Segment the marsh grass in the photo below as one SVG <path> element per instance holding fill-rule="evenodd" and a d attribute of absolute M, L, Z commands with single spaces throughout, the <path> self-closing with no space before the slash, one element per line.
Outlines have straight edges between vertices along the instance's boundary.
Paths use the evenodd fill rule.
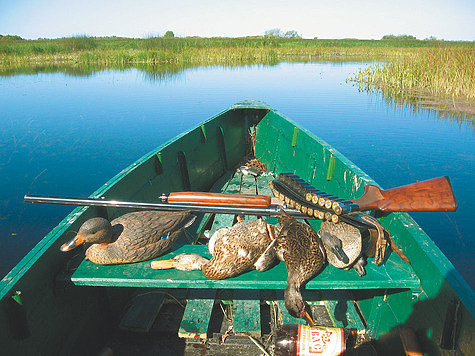
<path fill-rule="evenodd" d="M 451 98 L 464 98 L 475 101 L 475 49 L 471 47 L 435 47 L 433 48 L 421 48 L 407 52 L 402 55 L 391 57 L 388 61 L 376 64 L 360 70 L 355 76 L 350 78 L 370 90 L 375 89 L 380 89 L 384 91 L 401 92 L 408 92 L 423 91 L 436 96 L 445 96 Z"/>
<path fill-rule="evenodd" d="M 190 37 L 182 38 L 149 37 L 141 39 L 114 37 L 99 38 L 80 35 L 72 37 L 56 39 L 23 40 L 13 36 L 0 36 L 0 74 L 29 66 L 72 66 L 105 68 L 146 65 L 152 66 L 165 65 L 191 66 L 208 65 L 275 64 L 282 61 L 293 61 L 300 62 L 344 58 L 364 59 L 380 63 L 362 70 L 350 79 L 369 90 L 381 89 L 393 92 L 417 90 L 427 91 L 433 95 L 441 95 L 457 98 L 475 99 L 475 42 L 448 42 L 433 40 L 418 40 L 413 38 L 376 40 L 334 39 L 271 38 L 260 36 L 236 38 L 219 37 L 211 38 Z"/>

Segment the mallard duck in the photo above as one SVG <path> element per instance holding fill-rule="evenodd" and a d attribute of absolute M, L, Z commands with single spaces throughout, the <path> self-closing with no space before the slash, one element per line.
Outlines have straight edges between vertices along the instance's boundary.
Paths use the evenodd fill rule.
<path fill-rule="evenodd" d="M 94 244 L 87 249 L 85 258 L 96 264 L 106 265 L 139 262 L 152 259 L 167 251 L 173 244 L 183 229 L 192 224 L 196 217 L 187 212 L 149 211 L 138 211 L 123 215 L 110 222 L 103 218 L 98 217 L 90 219 L 83 223 L 75 237 L 69 242 L 61 246 L 61 251 L 68 251 L 84 243 Z"/>
<path fill-rule="evenodd" d="M 294 218 L 284 212 L 279 219 L 279 223 L 281 230 L 277 238 L 276 253 L 279 259 L 285 263 L 288 275 L 286 287 L 284 293 L 284 299 L 286 308 L 292 316 L 304 319 L 310 325 L 314 325 L 313 320 L 306 310 L 306 306 L 301 293 L 301 286 L 320 271 L 325 264 L 326 254 L 321 239 L 311 226 Z"/>
<path fill-rule="evenodd" d="M 212 256 L 210 260 L 196 254 L 180 254 L 168 260 L 154 261 L 151 264 L 152 268 L 159 269 L 175 268 L 181 270 L 194 270 L 201 269 L 203 274 L 206 278 L 216 280 L 230 278 L 238 275 L 250 270 L 255 269 L 259 271 L 263 271 L 271 267 L 275 259 L 275 241 L 272 236 L 277 231 L 275 226 L 267 224 L 264 220 L 259 218 L 248 222 L 237 222 L 233 227 L 227 227 L 217 230 L 210 239 L 208 244 L 208 248 Z"/>

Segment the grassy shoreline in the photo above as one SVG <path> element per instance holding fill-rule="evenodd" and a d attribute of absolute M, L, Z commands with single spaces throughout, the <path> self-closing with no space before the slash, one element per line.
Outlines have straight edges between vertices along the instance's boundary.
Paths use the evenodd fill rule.
<path fill-rule="evenodd" d="M 50 65 L 111 68 L 117 67 L 174 65 L 182 66 L 221 65 L 274 64 L 284 61 L 314 61 L 337 58 L 363 58 L 377 63 L 356 73 L 348 79 L 355 82 L 361 87 L 370 90 L 379 89 L 386 93 L 415 92 L 423 92 L 442 97 L 473 102 L 475 98 L 475 42 L 460 42 L 410 39 L 398 40 L 367 40 L 345 39 L 338 40 L 289 38 L 270 38 L 261 36 L 238 38 L 200 38 L 196 37 L 178 38 L 153 37 L 142 39 L 110 37 L 100 38 L 81 36 L 57 39 L 22 40 L 0 37 L 0 75 L 10 72 L 15 69 Z"/>
<path fill-rule="evenodd" d="M 149 63 L 214 63 L 230 62 L 238 60 L 264 61 L 282 59 L 288 56 L 342 56 L 346 55 L 355 56 L 397 56 L 423 48 L 454 47 L 475 48 L 475 42 L 452 42 L 432 40 L 368 40 L 346 39 L 331 40 L 323 39 L 298 39 L 264 37 L 260 36 L 237 38 L 200 38 L 196 37 L 176 38 L 153 37 L 142 39 L 110 37 L 101 38 L 81 36 L 53 39 L 25 40 L 4 39 L 0 36 L 0 65 L 13 65 L 18 62 L 28 63 L 67 62 L 74 64 L 78 62 Z"/>

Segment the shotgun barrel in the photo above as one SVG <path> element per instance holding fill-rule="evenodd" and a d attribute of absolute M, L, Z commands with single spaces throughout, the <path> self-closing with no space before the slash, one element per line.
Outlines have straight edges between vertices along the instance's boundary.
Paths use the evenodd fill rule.
<path fill-rule="evenodd" d="M 25 195 L 24 201 L 30 203 L 55 204 L 60 205 L 87 206 L 117 208 L 127 208 L 153 210 L 176 211 L 190 211 L 200 213 L 212 213 L 225 214 L 246 215 L 269 216 L 280 216 L 283 209 L 288 214 L 297 218 L 304 218 L 308 220 L 309 216 L 293 209 L 287 209 L 279 205 L 274 204 L 270 204 L 266 207 L 240 206 L 226 206 L 208 205 L 186 204 L 177 204 L 161 202 L 140 202 L 111 200 L 92 198 L 59 197 L 55 196 L 30 195 Z"/>
<path fill-rule="evenodd" d="M 82 206 L 107 207 L 112 208 L 125 208 L 151 210 L 174 211 L 188 211 L 198 213 L 205 213 L 228 214 L 241 215 L 264 216 L 279 217 L 284 212 L 293 217 L 299 219 L 324 219 L 318 214 L 311 215 L 295 209 L 290 209 L 285 206 L 277 204 L 270 204 L 266 207 L 252 206 L 233 206 L 211 205 L 188 204 L 182 203 L 178 204 L 163 202 L 163 198 L 161 197 L 162 202 L 143 202 L 112 200 L 108 200 L 100 198 L 87 198 L 65 197 L 34 195 L 24 195 L 24 201 L 28 203 L 36 203 L 61 205 Z M 364 227 L 371 227 L 360 218 L 361 212 L 343 215 L 335 220 L 331 213 L 328 219 L 337 223 L 340 219 L 355 226 Z"/>

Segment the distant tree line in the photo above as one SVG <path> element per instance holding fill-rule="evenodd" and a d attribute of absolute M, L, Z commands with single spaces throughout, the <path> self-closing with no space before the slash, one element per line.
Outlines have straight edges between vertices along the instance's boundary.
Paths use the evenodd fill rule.
<path fill-rule="evenodd" d="M 56 40 L 59 40 L 65 42 L 66 46 L 73 50 L 90 49 L 98 48 L 97 40 L 102 37 L 97 37 L 85 35 L 74 35 L 69 37 L 64 37 Z M 249 39 L 250 38 L 257 39 L 261 38 L 274 39 L 303 39 L 295 30 L 284 31 L 279 28 L 275 28 L 264 31 L 264 36 L 261 35 L 244 37 Z M 405 42 L 410 41 L 414 42 L 419 41 L 444 41 L 443 39 L 439 39 L 433 36 L 420 40 L 412 35 L 402 34 L 398 35 L 388 34 L 390 35 L 385 35 L 380 39 L 383 41 Z M 0 41 L 4 42 L 15 41 L 27 41 L 19 35 L 0 35 Z M 176 38 L 174 32 L 168 29 L 163 36 L 157 35 L 154 36 L 150 35 L 145 39 L 154 38 Z M 197 36 L 188 36 L 187 38 L 201 38 Z M 117 38 L 117 36 L 108 36 L 109 39 Z M 45 38 L 40 38 L 37 40 L 52 40 Z M 314 37 L 314 41 L 318 39 L 318 37 Z M 348 39 L 353 40 L 357 41 L 357 39 Z"/>
<path fill-rule="evenodd" d="M 415 36 L 403 34 L 399 35 L 395 35 L 392 34 L 388 35 L 383 36 L 381 40 L 390 40 L 405 41 L 410 40 L 414 41 L 418 41 L 418 40 Z M 438 40 L 435 36 L 431 36 L 427 38 L 424 40 L 438 41 Z"/>
<path fill-rule="evenodd" d="M 284 32 L 279 28 L 276 28 L 265 31 L 264 36 L 270 38 L 291 38 L 295 39 L 297 38 L 301 38 L 301 36 L 295 30 L 291 30 Z"/>
<path fill-rule="evenodd" d="M 17 35 L 0 35 L 0 41 L 3 40 L 9 40 L 7 41 L 14 40 L 23 40 L 23 38 Z"/>

